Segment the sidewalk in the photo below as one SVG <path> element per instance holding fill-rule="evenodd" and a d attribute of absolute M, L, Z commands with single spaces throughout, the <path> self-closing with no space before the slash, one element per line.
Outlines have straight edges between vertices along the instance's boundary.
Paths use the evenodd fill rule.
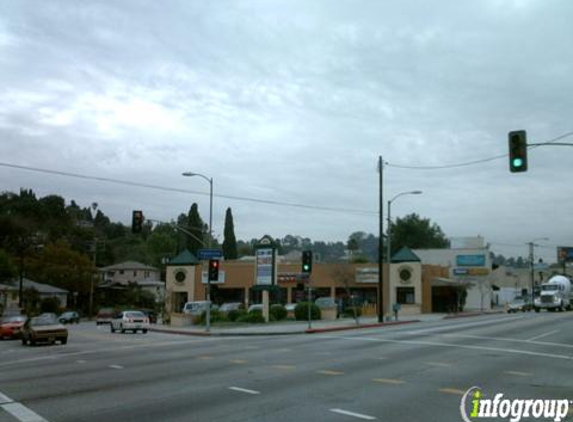
<path fill-rule="evenodd" d="M 414 316 L 405 316 L 396 321 L 390 321 L 379 324 L 377 318 L 373 317 L 368 317 L 360 318 L 358 326 L 353 318 L 344 318 L 333 321 L 313 321 L 309 330 L 308 321 L 292 321 L 272 322 L 264 324 L 216 324 L 211 326 L 210 332 L 206 332 L 205 326 L 172 327 L 168 325 L 153 325 L 149 331 L 185 335 L 208 336 L 253 336 L 307 334 L 337 331 L 352 330 L 379 327 L 386 327 L 395 325 L 415 323 L 424 321 L 429 322 L 444 319 L 445 314 L 423 314 Z"/>

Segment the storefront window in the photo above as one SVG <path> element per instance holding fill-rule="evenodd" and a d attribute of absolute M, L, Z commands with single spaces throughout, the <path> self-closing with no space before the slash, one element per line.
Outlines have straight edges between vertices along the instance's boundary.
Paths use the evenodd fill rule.
<path fill-rule="evenodd" d="M 413 287 L 398 287 L 397 290 L 397 303 L 402 304 L 415 304 L 415 288 Z"/>

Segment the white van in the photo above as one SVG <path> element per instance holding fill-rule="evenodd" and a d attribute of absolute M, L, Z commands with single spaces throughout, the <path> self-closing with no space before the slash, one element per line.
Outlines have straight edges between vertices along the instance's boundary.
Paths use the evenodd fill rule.
<path fill-rule="evenodd" d="M 198 316 L 207 311 L 208 303 L 210 302 L 204 301 L 195 301 L 193 302 L 188 302 L 184 304 L 183 310 L 182 310 L 184 314 L 189 314 L 194 316 Z"/>

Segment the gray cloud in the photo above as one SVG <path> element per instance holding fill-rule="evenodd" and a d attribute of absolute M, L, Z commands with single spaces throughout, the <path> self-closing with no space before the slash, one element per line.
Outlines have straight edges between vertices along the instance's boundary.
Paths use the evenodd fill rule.
<path fill-rule="evenodd" d="M 377 157 L 382 154 L 389 163 L 416 166 L 456 164 L 507 153 L 507 131 L 526 128 L 532 142 L 546 141 L 570 130 L 573 55 L 569 54 L 573 31 L 568 21 L 573 5 L 566 1 L 467 1 L 378 3 L 347 1 L 239 1 L 146 1 L 41 2 L 32 0 L 0 4 L 0 154 L 4 162 L 208 191 L 203 180 L 181 178 L 181 172 L 192 169 L 215 177 L 216 193 L 323 206 L 372 210 L 371 214 L 319 212 L 220 199 L 214 202 L 221 226 L 225 207 L 233 206 L 238 237 L 253 238 L 268 232 L 279 237 L 291 232 L 318 239 L 343 240 L 354 230 L 377 232 Z M 550 236 L 552 245 L 573 243 L 569 216 L 573 203 L 567 192 L 571 171 L 568 148 L 547 147 L 531 150 L 530 173 L 510 176 L 505 159 L 469 167 L 428 171 L 388 167 L 384 178 L 387 199 L 398 192 L 421 188 L 425 194 L 396 202 L 394 216 L 415 211 L 438 222 L 451 237 L 480 234 L 495 243 L 494 250 L 510 254 L 526 254 L 524 243 L 538 236 Z M 127 221 L 130 208 L 141 207 L 156 218 L 171 219 L 198 200 L 204 216 L 208 214 L 206 197 L 145 190 L 0 168 L 3 190 L 31 187 L 41 194 L 56 193 L 87 204 L 95 200 L 112 218 Z"/>

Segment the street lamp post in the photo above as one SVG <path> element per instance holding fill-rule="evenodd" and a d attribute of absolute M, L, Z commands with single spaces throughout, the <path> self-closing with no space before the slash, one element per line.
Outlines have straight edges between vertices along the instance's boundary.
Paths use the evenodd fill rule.
<path fill-rule="evenodd" d="M 210 187 L 210 198 L 209 221 L 209 232 L 208 237 L 207 244 L 209 248 L 211 247 L 212 231 L 213 200 L 213 178 L 209 178 L 205 175 L 193 172 L 185 172 L 181 175 L 188 177 L 198 176 L 204 179 L 209 183 Z M 208 275 L 207 277 L 206 300 L 207 300 L 206 321 L 206 331 L 209 332 L 210 330 L 210 315 L 211 301 L 210 299 L 211 281 Z"/>
<path fill-rule="evenodd" d="M 529 247 L 530 272 L 531 290 L 531 310 L 534 310 L 534 305 L 535 307 L 534 300 L 534 247 L 539 245 L 535 245 L 535 241 L 541 240 L 545 240 L 546 241 L 550 239 L 546 237 L 540 237 L 542 238 L 537 238 L 528 243 Z"/>
<path fill-rule="evenodd" d="M 415 195 L 422 194 L 422 191 L 417 190 L 413 191 L 402 192 L 398 194 L 388 201 L 387 220 L 387 268 L 388 274 L 387 279 L 385 284 L 384 299 L 384 309 L 387 314 L 389 309 L 390 291 L 390 278 L 391 274 L 390 270 L 391 262 L 391 203 L 401 196 L 408 195 Z"/>

